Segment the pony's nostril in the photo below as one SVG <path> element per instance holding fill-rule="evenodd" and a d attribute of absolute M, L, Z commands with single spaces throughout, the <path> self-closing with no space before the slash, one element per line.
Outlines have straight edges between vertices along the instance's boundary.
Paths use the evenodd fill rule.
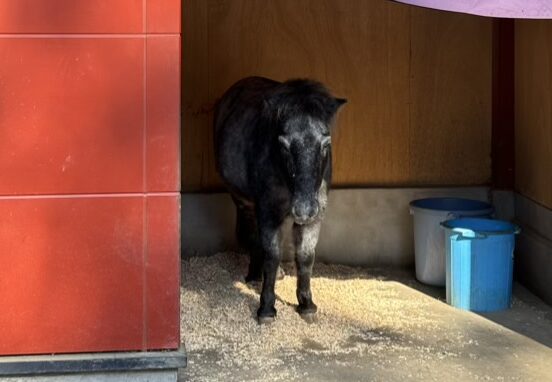
<path fill-rule="evenodd" d="M 319 212 L 319 207 L 316 203 L 311 209 L 309 215 L 310 218 L 313 218 L 317 216 Z"/>
<path fill-rule="evenodd" d="M 292 207 L 292 212 L 291 210 L 292 215 L 296 222 L 303 222 L 309 219 L 308 213 L 307 209 L 300 205 L 301 206 L 296 206 Z"/>

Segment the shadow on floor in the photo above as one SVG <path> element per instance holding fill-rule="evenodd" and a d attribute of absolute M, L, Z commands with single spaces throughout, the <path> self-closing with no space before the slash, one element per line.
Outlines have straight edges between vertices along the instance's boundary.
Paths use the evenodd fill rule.
<path fill-rule="evenodd" d="M 483 317 L 515 332 L 530 338 L 552 349 L 552 307 L 534 295 L 522 285 L 515 283 L 513 290 L 513 301 L 512 306 L 509 310 L 487 313 L 475 313 Z M 406 285 L 415 289 L 446 304 L 446 289 L 443 287 L 436 287 L 423 284 L 415 279 L 415 275 L 413 270 L 398 270 L 391 269 L 383 271 L 389 273 L 389 279 L 405 283 Z"/>

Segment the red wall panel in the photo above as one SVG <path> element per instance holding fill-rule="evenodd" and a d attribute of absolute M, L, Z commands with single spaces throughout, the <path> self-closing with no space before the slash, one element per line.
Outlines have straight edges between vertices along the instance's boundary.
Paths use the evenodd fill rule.
<path fill-rule="evenodd" d="M 0 0 L 0 33 L 35 33 L 44 34 L 67 33 L 144 33 L 144 0 Z M 147 0 L 156 3 L 159 0 Z M 175 2 L 168 0 L 169 3 Z"/>
<path fill-rule="evenodd" d="M 0 37 L 0 179 L 10 180 L 0 183 L 0 195 L 111 192 L 141 191 L 143 186 L 144 74 L 144 43 L 142 38 L 4 38 Z"/>
<path fill-rule="evenodd" d="M 145 290 L 147 303 L 146 318 L 147 326 L 145 336 L 149 348 L 158 349 L 169 347 L 176 348 L 180 341 L 179 335 L 180 315 L 180 257 L 174 255 L 180 253 L 180 242 L 173 239 L 180 236 L 180 194 L 171 196 L 152 196 L 147 199 L 147 257 L 145 261 L 146 271 L 146 286 Z"/>
<path fill-rule="evenodd" d="M 181 1 L 167 0 L 147 0 L 147 33 L 180 33 L 181 27 L 180 23 L 181 7 Z"/>
<path fill-rule="evenodd" d="M 146 155 L 147 167 L 147 191 L 167 191 L 178 190 L 180 186 L 180 166 L 174 164 L 180 162 L 180 62 L 177 58 L 180 53 L 180 39 L 176 36 L 147 36 L 147 108 L 146 112 L 147 118 L 147 129 L 146 133 L 147 141 Z"/>
<path fill-rule="evenodd" d="M 67 197 L 0 198 L 0 307 L 0 354 L 29 354 L 178 348 L 179 342 L 179 270 L 180 194 L 149 196 L 115 194 L 108 196 L 99 195 Z"/>
<path fill-rule="evenodd" d="M 43 353 L 68 352 L 81 348 L 89 351 L 141 349 L 143 339 L 143 262 L 143 203 L 140 197 L 79 197 L 73 198 L 0 199 L 0 212 L 2 228 L 0 232 L 0 327 L 0 354 Z"/>
<path fill-rule="evenodd" d="M 173 349 L 179 346 L 180 184 L 180 70 L 179 1 L 173 0 L 0 0 L 0 307 L 0 354 L 28 354 L 128 350 Z"/>

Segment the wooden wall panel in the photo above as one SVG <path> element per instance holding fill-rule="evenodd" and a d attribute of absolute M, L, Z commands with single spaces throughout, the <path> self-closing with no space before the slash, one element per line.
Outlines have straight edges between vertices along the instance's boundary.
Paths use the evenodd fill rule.
<path fill-rule="evenodd" d="M 205 165 L 206 151 L 212 152 L 211 129 L 212 117 L 206 110 L 210 101 L 208 95 L 209 85 L 207 68 L 209 64 L 207 49 L 208 45 L 207 10 L 209 1 L 201 0 L 183 0 L 182 7 L 182 68 L 181 72 L 182 86 L 182 109 L 181 152 L 182 164 L 181 168 L 182 190 L 185 191 L 206 189 L 208 187 L 203 175 L 209 168 Z"/>
<path fill-rule="evenodd" d="M 248 75 L 260 75 L 282 80 L 293 77 L 312 77 L 324 82 L 337 95 L 348 98 L 349 102 L 341 112 L 334 142 L 335 186 L 400 186 L 423 184 L 482 184 L 490 179 L 491 53 L 491 20 L 413 8 L 389 1 L 337 0 L 185 0 L 183 6 L 183 189 L 187 191 L 216 189 L 221 185 L 214 169 L 211 124 L 213 102 L 235 81 Z M 464 152 L 470 158 L 461 172 L 450 162 L 464 159 Z M 438 70 L 430 65 L 443 65 Z"/>
<path fill-rule="evenodd" d="M 490 149 L 491 145 L 492 37 L 492 24 L 489 19 L 454 13 L 447 13 L 412 7 L 411 109 L 409 183 L 426 185 L 441 184 L 484 184 L 491 178 L 491 164 Z"/>
<path fill-rule="evenodd" d="M 552 209 L 552 21 L 518 20 L 516 24 L 516 123 L 516 190 L 526 196 Z"/>

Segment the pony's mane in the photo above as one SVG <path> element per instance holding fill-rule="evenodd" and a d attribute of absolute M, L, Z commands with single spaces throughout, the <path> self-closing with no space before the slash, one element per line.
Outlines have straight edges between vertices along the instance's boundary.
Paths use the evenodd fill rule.
<path fill-rule="evenodd" d="M 273 90 L 266 100 L 269 108 L 269 112 L 276 113 L 280 119 L 285 119 L 299 115 L 306 115 L 320 120 L 328 124 L 343 101 L 337 99 L 332 96 L 326 87 L 319 82 L 307 79 L 293 79 L 282 83 Z"/>

